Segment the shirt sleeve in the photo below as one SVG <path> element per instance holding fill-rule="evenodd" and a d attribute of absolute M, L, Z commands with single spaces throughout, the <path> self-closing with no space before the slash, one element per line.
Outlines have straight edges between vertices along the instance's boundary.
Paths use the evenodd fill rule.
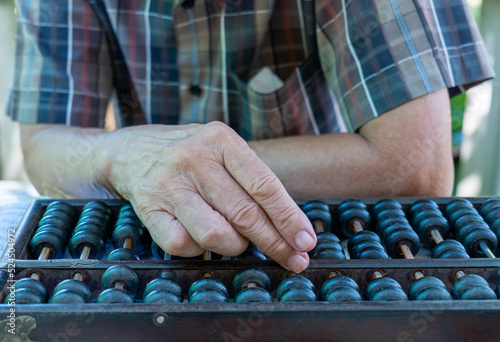
<path fill-rule="evenodd" d="M 383 113 L 413 99 L 443 88 L 448 88 L 451 96 L 457 95 L 470 87 L 494 76 L 493 68 L 473 16 L 465 0 L 316 0 L 316 21 L 318 49 L 323 72 L 338 101 L 340 111 L 349 131 L 355 131 L 365 123 Z"/>
<path fill-rule="evenodd" d="M 112 70 L 106 39 L 100 25 L 91 8 L 83 1 L 44 1 L 16 0 L 18 28 L 15 63 L 9 98 L 7 105 L 7 113 L 14 120 L 27 124 L 41 123 L 74 125 L 86 127 L 103 127 L 107 108 L 113 91 Z"/>

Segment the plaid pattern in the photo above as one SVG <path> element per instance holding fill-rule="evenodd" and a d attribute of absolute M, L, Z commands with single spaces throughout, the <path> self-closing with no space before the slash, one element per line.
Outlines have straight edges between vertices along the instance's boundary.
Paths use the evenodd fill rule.
<path fill-rule="evenodd" d="M 106 0 L 106 6 L 126 59 L 139 97 L 140 108 L 133 108 L 133 123 L 172 124 L 203 123 L 215 120 L 226 122 L 247 140 L 295 135 L 354 131 L 371 119 L 407 101 L 445 87 L 454 95 L 479 82 L 494 76 L 492 66 L 466 0 L 197 0 Z M 93 10 L 82 0 L 17 0 L 19 30 L 15 70 L 7 112 L 16 120 L 25 123 L 60 123 L 70 125 L 103 127 L 106 109 L 113 95 L 112 70 L 106 38 Z M 282 88 L 264 95 L 247 84 L 262 67 L 268 67 L 285 82 Z"/>

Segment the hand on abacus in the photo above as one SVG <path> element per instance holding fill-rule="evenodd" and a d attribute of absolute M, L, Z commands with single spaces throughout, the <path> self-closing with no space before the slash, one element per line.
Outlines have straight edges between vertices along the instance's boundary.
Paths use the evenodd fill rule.
<path fill-rule="evenodd" d="M 153 238 L 163 250 L 169 254 L 188 257 L 201 254 L 205 249 L 224 255 L 235 256 L 243 252 L 251 239 L 264 253 L 286 268 L 295 272 L 301 272 L 308 266 L 309 260 L 307 252 L 316 245 L 316 237 L 309 220 L 294 202 L 278 179 L 248 146 L 246 142 L 227 126 L 222 123 L 214 122 L 204 125 L 168 126 L 155 125 L 126 128 L 109 134 L 101 155 L 100 165 L 102 182 L 132 203 L 138 215 L 148 228 Z"/>

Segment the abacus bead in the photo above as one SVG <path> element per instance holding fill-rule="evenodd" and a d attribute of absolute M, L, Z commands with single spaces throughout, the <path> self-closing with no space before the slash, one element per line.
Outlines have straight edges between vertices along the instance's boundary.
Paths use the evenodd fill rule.
<path fill-rule="evenodd" d="M 331 230 L 332 220 L 332 216 L 330 212 L 329 206 L 325 203 L 318 201 L 312 201 L 305 204 L 302 208 L 303 211 L 309 219 L 311 221 L 319 220 L 323 222 L 326 230 Z"/>
<path fill-rule="evenodd" d="M 340 225 L 344 236 L 348 238 L 354 235 L 355 233 L 351 224 L 356 220 L 361 223 L 363 229 L 369 225 L 370 219 L 370 215 L 365 206 L 364 203 L 357 201 L 356 202 L 352 201 L 342 203 L 338 208 Z M 359 208 L 359 205 L 354 205 L 358 202 L 364 206 L 364 208 Z"/>
<path fill-rule="evenodd" d="M 484 216 L 485 221 L 489 223 L 490 223 L 494 221 L 499 218 L 500 218 L 500 206 L 492 209 L 485 215 Z"/>
<path fill-rule="evenodd" d="M 139 256 L 137 256 L 137 255 L 133 250 L 125 248 L 119 248 L 110 252 L 106 259 L 106 260 L 111 261 L 116 260 L 140 260 Z"/>
<path fill-rule="evenodd" d="M 46 211 L 47 212 L 53 210 L 57 210 L 65 213 L 68 217 L 73 218 L 76 216 L 76 211 L 74 207 L 68 203 L 67 202 L 59 201 L 53 201 L 47 206 Z"/>
<path fill-rule="evenodd" d="M 443 216 L 439 217 L 435 216 L 433 217 L 429 217 L 419 222 L 418 226 L 414 228 L 416 228 L 422 244 L 427 247 L 431 247 L 435 245 L 435 241 L 431 237 L 431 231 L 435 230 L 439 231 L 439 232 L 443 239 L 446 239 L 449 234 L 449 226 L 447 221 Z"/>
<path fill-rule="evenodd" d="M 470 255 L 477 257 L 484 257 L 485 255 L 479 246 L 481 242 L 485 243 L 492 252 L 496 251 L 498 242 L 495 234 L 483 223 L 480 222 L 476 223 L 472 223 L 462 229 L 459 233 L 460 237 L 459 238 Z"/>
<path fill-rule="evenodd" d="M 148 283 L 145 288 L 144 293 L 145 296 L 151 292 L 156 291 L 166 291 L 171 293 L 180 298 L 182 298 L 182 290 L 178 284 L 171 280 L 166 278 L 156 278 Z"/>
<path fill-rule="evenodd" d="M 404 244 L 404 245 L 408 246 L 412 253 L 414 255 L 418 253 L 420 246 L 420 242 L 416 233 L 407 225 L 398 225 L 393 228 L 389 227 L 384 233 L 385 238 L 384 241 L 388 254 L 393 258 L 402 258 L 404 257 L 399 247 Z"/>
<path fill-rule="evenodd" d="M 391 278 L 382 277 L 372 280 L 368 285 L 365 291 L 365 295 L 369 301 L 405 301 L 409 299 L 398 282 Z"/>
<path fill-rule="evenodd" d="M 455 259 L 470 258 L 466 251 L 464 247 L 460 242 L 455 240 L 449 239 L 450 240 L 445 240 L 440 243 L 433 248 L 432 253 L 432 258 L 449 259 Z"/>
<path fill-rule="evenodd" d="M 331 302 L 358 301 L 362 301 L 362 299 L 359 288 L 355 281 L 348 277 L 344 276 L 335 276 L 325 281 L 320 291 L 320 296 L 321 300 Z"/>
<path fill-rule="evenodd" d="M 73 258 L 79 258 L 84 247 L 88 246 L 91 250 L 89 257 L 91 259 L 102 259 L 105 249 L 105 242 L 102 236 L 100 236 L 89 231 L 84 231 L 82 230 L 72 236 L 69 245 L 69 249 L 70 253 Z"/>
<path fill-rule="evenodd" d="M 276 297 L 278 301 L 292 301 L 292 302 L 305 300 L 306 301 L 316 301 L 316 290 L 314 286 L 310 280 L 304 277 L 296 275 L 285 279 L 279 285 L 276 293 Z"/>
<path fill-rule="evenodd" d="M 14 286 L 15 288 L 16 304 L 47 303 L 48 293 L 44 285 L 38 280 L 31 278 L 22 278 L 16 282 Z"/>
<path fill-rule="evenodd" d="M 97 299 L 97 303 L 116 304 L 131 304 L 135 302 L 135 299 L 133 295 L 127 291 L 119 288 L 110 288 L 105 290 L 101 293 Z"/>
<path fill-rule="evenodd" d="M 64 235 L 68 236 L 69 235 L 72 228 L 72 226 L 69 221 L 65 217 L 57 216 L 50 214 L 50 215 L 42 217 L 43 218 L 39 221 L 37 231 L 43 226 L 54 228 L 61 231 Z"/>
<path fill-rule="evenodd" d="M 500 299 L 500 284 L 498 285 L 497 286 L 495 290 L 495 294 L 496 294 L 498 299 Z"/>
<path fill-rule="evenodd" d="M 46 303 L 47 301 L 40 293 L 36 292 L 31 289 L 27 288 L 20 288 L 15 291 L 15 303 L 16 305 L 21 304 L 39 304 Z M 5 304 L 9 301 L 6 299 Z"/>
<path fill-rule="evenodd" d="M 377 234 L 382 235 L 385 230 L 389 227 L 397 223 L 398 224 L 406 225 L 408 224 L 408 220 L 404 217 L 398 216 L 400 217 L 392 217 L 386 218 L 381 221 L 380 220 L 377 224 L 376 229 Z"/>
<path fill-rule="evenodd" d="M 237 260 L 267 260 L 266 256 L 265 255 L 262 251 L 261 249 L 251 242 L 249 242 L 249 244 L 247 248 L 242 254 L 235 258 Z"/>
<path fill-rule="evenodd" d="M 443 282 L 439 279 L 431 276 L 426 276 L 419 279 L 414 282 L 409 289 L 408 296 L 410 300 L 417 300 L 421 301 L 434 300 L 451 300 L 452 298 L 446 287 Z"/>
<path fill-rule="evenodd" d="M 381 243 L 380 239 L 374 232 L 368 231 L 363 231 L 358 233 L 349 239 L 348 244 L 348 248 L 350 255 L 351 259 L 387 259 L 389 258 L 384 248 Z"/>
<path fill-rule="evenodd" d="M 166 291 L 154 290 L 156 291 L 151 291 L 144 299 L 144 303 L 149 304 L 166 304 L 181 303 L 183 299 L 179 297 L 170 292 Z"/>
<path fill-rule="evenodd" d="M 133 240 L 133 250 L 140 249 L 146 242 L 147 237 L 143 228 L 135 225 L 129 224 L 125 224 L 116 227 L 113 231 L 112 236 L 113 247 L 118 248 L 123 247 L 125 241 L 128 237 Z"/>
<path fill-rule="evenodd" d="M 456 281 L 452 289 L 452 295 L 454 299 L 465 300 L 478 300 L 495 299 L 497 298 L 493 290 L 489 286 L 485 279 L 478 275 L 472 274 L 467 274 Z"/>
<path fill-rule="evenodd" d="M 129 292 L 134 296 L 136 295 L 139 285 L 139 279 L 135 271 L 129 267 L 124 265 L 114 265 L 107 269 L 103 274 L 101 280 L 101 286 L 102 290 L 112 288 L 118 282 L 124 283 L 128 292 Z"/>
<path fill-rule="evenodd" d="M 482 220 L 477 211 L 473 208 L 465 207 L 466 208 L 461 208 L 454 212 L 449 215 L 448 220 L 451 225 L 451 226 L 455 228 L 460 226 L 460 224 L 457 225 L 457 221 L 464 216 L 468 215 L 472 215 L 475 219 Z"/>
<path fill-rule="evenodd" d="M 346 259 L 342 246 L 339 239 L 333 233 L 327 232 L 322 232 L 317 235 L 317 243 L 314 249 L 309 253 L 312 258 L 317 259 Z"/>
<path fill-rule="evenodd" d="M 392 199 L 382 199 L 377 202 L 373 207 L 372 212 L 373 217 L 377 217 L 379 213 L 385 210 L 390 209 L 402 209 L 402 205 L 397 201 Z"/>
<path fill-rule="evenodd" d="M 413 203 L 410 209 L 410 214 L 412 217 L 418 213 L 430 209 L 439 209 L 439 207 L 436 202 L 432 201 L 432 200 L 423 199 L 417 201 Z"/>
<path fill-rule="evenodd" d="M 103 213 L 107 215 L 109 217 L 111 217 L 112 212 L 110 207 L 105 203 L 100 201 L 92 201 L 88 203 L 87 203 L 82 210 L 81 217 L 90 212 L 94 212 L 98 211 Z"/>
<path fill-rule="evenodd" d="M 76 293 L 69 290 L 62 290 L 57 293 L 53 295 L 51 299 L 49 301 L 50 304 L 84 304 L 89 302 L 85 302 L 84 298 L 83 298 Z"/>
<path fill-rule="evenodd" d="M 152 254 L 156 259 L 160 260 L 164 260 L 166 254 L 161 247 L 159 247 L 157 243 L 153 240 L 152 239 L 151 246 L 151 250 Z M 136 254 L 137 258 L 140 258 L 137 256 Z M 134 253 L 135 255 L 135 252 Z"/>
<path fill-rule="evenodd" d="M 72 279 L 67 279 L 59 283 L 54 289 L 53 295 L 50 301 L 52 303 L 72 303 L 72 299 L 77 301 L 74 303 L 90 303 L 92 300 L 92 294 L 88 285 L 80 281 Z M 71 293 L 81 298 L 79 300 L 72 295 L 61 294 L 62 291 Z"/>
<path fill-rule="evenodd" d="M 376 218 L 377 222 L 381 222 L 386 219 L 391 218 L 406 218 L 404 211 L 401 209 L 388 209 L 379 213 Z"/>
<path fill-rule="evenodd" d="M 449 219 L 454 212 L 460 209 L 467 208 L 473 208 L 473 206 L 471 202 L 467 200 L 463 199 L 456 199 L 447 204 L 445 211 L 445 216 Z"/>
<path fill-rule="evenodd" d="M 134 214 L 134 215 L 129 215 L 120 217 L 117 221 L 116 220 L 115 227 L 117 227 L 123 225 L 134 225 L 139 227 L 143 227 L 143 225 L 139 218 Z"/>
<path fill-rule="evenodd" d="M 271 303 L 274 301 L 268 291 L 262 288 L 256 287 L 252 287 L 250 288 L 246 288 L 241 291 L 237 294 L 235 298 L 235 302 L 240 303 Z"/>
<path fill-rule="evenodd" d="M 192 284 L 188 293 L 189 303 L 220 303 L 228 301 L 228 293 L 226 288 L 223 283 L 219 280 L 214 278 L 204 278 L 199 280 Z"/>
<path fill-rule="evenodd" d="M 38 257 L 45 246 L 50 249 L 49 259 L 56 258 L 60 258 L 64 255 L 65 245 L 64 241 L 53 231 L 47 230 L 43 230 L 34 235 L 30 242 L 30 246 L 32 250 L 33 255 Z"/>
<path fill-rule="evenodd" d="M 500 207 L 500 198 L 490 198 L 482 204 L 479 210 L 480 214 L 484 216 L 490 211 L 490 209 L 497 207 Z"/>
<path fill-rule="evenodd" d="M 251 282 L 254 282 L 258 284 L 258 286 L 266 290 L 269 290 L 271 283 L 269 276 L 263 271 L 259 269 L 248 269 L 241 272 L 236 275 L 233 280 L 233 284 L 234 292 L 238 293 L 244 289 L 245 285 Z"/>
<path fill-rule="evenodd" d="M 94 226 L 100 230 L 100 234 L 102 234 L 107 237 L 110 225 L 109 220 L 109 219 L 104 216 L 104 214 L 100 213 L 96 213 L 88 216 L 82 217 L 81 217 L 77 224 L 77 225 L 73 234 L 77 231 L 78 231 L 86 228 L 81 227 Z"/>

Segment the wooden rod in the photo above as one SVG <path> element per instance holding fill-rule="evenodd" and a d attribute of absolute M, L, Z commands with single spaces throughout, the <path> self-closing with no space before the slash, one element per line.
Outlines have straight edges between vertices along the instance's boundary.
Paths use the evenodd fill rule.
<path fill-rule="evenodd" d="M 130 238 L 126 238 L 123 245 L 123 248 L 127 249 L 131 249 L 133 245 L 133 240 Z"/>
<path fill-rule="evenodd" d="M 211 260 L 211 251 L 207 250 L 206 249 L 203 253 L 203 259 L 204 261 Z"/>
<path fill-rule="evenodd" d="M 414 277 L 416 280 L 420 279 L 424 277 L 424 274 L 420 271 L 415 271 L 414 273 Z"/>
<path fill-rule="evenodd" d="M 243 288 L 251 288 L 260 287 L 260 286 L 257 282 L 253 281 L 250 281 L 246 283 L 243 286 Z"/>
<path fill-rule="evenodd" d="M 125 289 L 125 285 L 124 283 L 119 281 L 120 282 L 116 282 L 115 284 L 115 288 L 121 289 Z"/>
<path fill-rule="evenodd" d="M 482 241 L 479 245 L 479 246 L 486 256 L 488 258 L 496 258 L 496 257 L 489 247 L 483 242 Z"/>
<path fill-rule="evenodd" d="M 32 273 L 30 276 L 30 278 L 37 280 L 41 279 L 40 278 L 40 276 L 36 273 Z"/>
<path fill-rule="evenodd" d="M 313 223 L 315 233 L 318 234 L 324 232 L 324 227 L 322 221 L 318 220 L 315 220 L 311 223 Z"/>
<path fill-rule="evenodd" d="M 77 274 L 76 272 L 73 276 L 73 279 L 79 281 L 83 281 L 83 276 L 82 274 L 77 272 Z"/>
<path fill-rule="evenodd" d="M 364 230 L 362 223 L 357 219 L 354 219 L 352 223 L 352 228 L 354 232 L 355 233 L 356 233 L 360 232 Z"/>
<path fill-rule="evenodd" d="M 85 259 L 85 260 L 89 259 L 91 252 L 91 248 L 87 246 L 85 246 L 82 250 L 80 255 L 80 259 Z"/>
<path fill-rule="evenodd" d="M 372 278 L 375 279 L 382 278 L 383 276 L 380 271 L 375 271 L 374 273 L 373 271 Z"/>
<path fill-rule="evenodd" d="M 430 234 L 435 243 L 438 244 L 442 242 L 443 240 L 442 236 L 438 230 L 434 229 L 435 230 L 431 230 Z"/>
<path fill-rule="evenodd" d="M 461 278 L 466 275 L 464 271 L 460 270 L 456 272 L 455 276 L 457 280 Z"/>
<path fill-rule="evenodd" d="M 414 257 L 410 249 L 406 244 L 402 244 L 401 246 L 400 244 L 400 250 L 403 255 L 405 259 L 414 259 Z"/>
<path fill-rule="evenodd" d="M 44 246 L 38 258 L 38 260 L 45 260 L 49 259 L 51 252 L 50 248 Z"/>

